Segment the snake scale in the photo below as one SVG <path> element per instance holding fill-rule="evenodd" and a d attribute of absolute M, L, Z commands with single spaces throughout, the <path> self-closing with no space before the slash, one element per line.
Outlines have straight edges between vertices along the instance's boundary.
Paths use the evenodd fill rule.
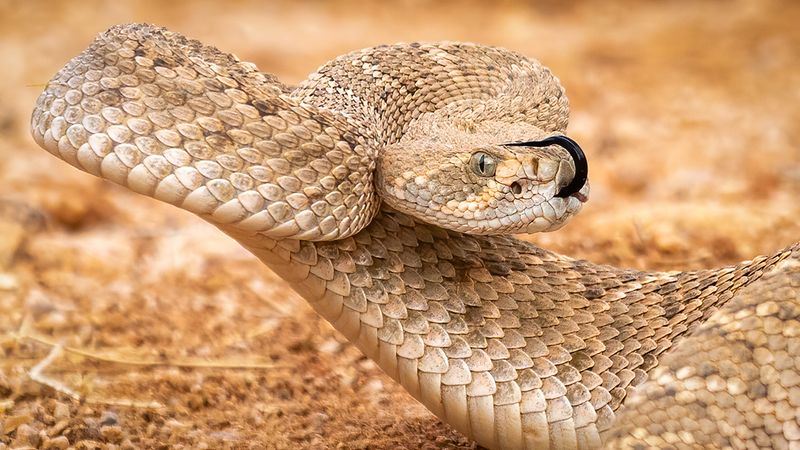
<path fill-rule="evenodd" d="M 577 145 L 565 136 L 569 104 L 557 79 L 538 62 L 502 49 L 462 43 L 401 44 L 364 49 L 331 60 L 295 89 L 234 56 L 162 28 L 135 23 L 110 28 L 56 74 L 38 100 L 32 116 L 32 134 L 39 145 L 79 169 L 196 213 L 234 238 L 287 281 L 330 323 L 439 418 L 489 448 L 632 448 L 661 447 L 800 448 L 800 271 L 796 246 L 731 267 L 687 272 L 651 273 L 620 269 L 561 256 L 508 235 L 558 229 L 587 200 L 586 163 Z"/>

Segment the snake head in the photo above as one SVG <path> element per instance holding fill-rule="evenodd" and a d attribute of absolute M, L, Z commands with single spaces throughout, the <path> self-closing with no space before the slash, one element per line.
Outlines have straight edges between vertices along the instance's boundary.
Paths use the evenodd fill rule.
<path fill-rule="evenodd" d="M 545 232 L 558 229 L 581 208 L 589 194 L 586 159 L 578 144 L 565 136 L 558 134 L 536 139 L 512 139 L 496 144 L 482 143 L 488 140 L 500 140 L 502 135 L 470 132 L 444 138 L 440 135 L 417 138 L 414 133 L 408 133 L 413 137 L 389 146 L 380 153 L 377 172 L 378 190 L 384 202 L 393 208 L 413 216 L 422 221 L 464 233 L 486 235 Z"/>

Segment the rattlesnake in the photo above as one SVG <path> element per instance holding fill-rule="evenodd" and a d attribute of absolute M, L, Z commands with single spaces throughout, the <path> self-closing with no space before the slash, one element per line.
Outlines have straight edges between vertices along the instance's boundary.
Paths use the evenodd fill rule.
<path fill-rule="evenodd" d="M 38 100 L 32 118 L 32 135 L 42 147 L 80 169 L 193 212 L 227 232 L 292 285 L 325 318 L 436 415 L 483 446 L 495 448 L 587 448 L 636 445 L 786 447 L 800 443 L 796 411 L 800 406 L 800 328 L 798 310 L 800 276 L 794 256 L 765 282 L 755 283 L 744 296 L 736 293 L 794 253 L 798 246 L 731 267 L 690 272 L 647 273 L 594 264 L 551 253 L 507 234 L 555 230 L 566 222 L 587 200 L 586 163 L 578 145 L 565 136 L 569 103 L 557 79 L 538 62 L 502 49 L 462 43 L 401 44 L 368 48 L 332 60 L 294 89 L 233 56 L 161 28 L 136 24 L 112 27 L 57 73 Z"/>

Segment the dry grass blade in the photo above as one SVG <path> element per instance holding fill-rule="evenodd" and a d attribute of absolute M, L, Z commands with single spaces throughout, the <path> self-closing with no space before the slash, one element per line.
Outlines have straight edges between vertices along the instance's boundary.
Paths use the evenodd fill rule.
<path fill-rule="evenodd" d="M 34 366 L 29 372 L 31 380 L 49 387 L 77 401 L 82 401 L 88 403 L 119 406 L 126 406 L 138 408 L 145 408 L 154 409 L 163 408 L 164 405 L 156 401 L 141 401 L 129 399 L 113 399 L 88 396 L 84 397 L 77 391 L 57 380 L 44 375 L 43 371 L 64 353 L 64 347 L 59 343 L 55 343 L 46 357 Z"/>
<path fill-rule="evenodd" d="M 138 366 L 155 367 L 197 368 L 232 369 L 254 369 L 258 370 L 280 368 L 285 366 L 280 364 L 251 362 L 243 359 L 225 360 L 218 359 L 209 361 L 201 358 L 159 359 L 138 359 L 125 355 L 118 355 L 111 352 L 107 353 L 67 346 L 63 346 L 50 338 L 33 333 L 17 336 L 22 339 L 26 339 L 52 347 L 59 346 L 66 352 L 92 360 L 110 363 Z"/>

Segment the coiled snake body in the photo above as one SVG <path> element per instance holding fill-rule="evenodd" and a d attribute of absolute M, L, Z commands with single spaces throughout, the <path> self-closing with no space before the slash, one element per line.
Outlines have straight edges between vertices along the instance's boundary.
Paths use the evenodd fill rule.
<path fill-rule="evenodd" d="M 588 195 L 584 163 L 564 136 L 569 105 L 557 80 L 539 63 L 501 49 L 456 43 L 383 45 L 333 59 L 293 90 L 235 57 L 163 29 L 145 25 L 123 25 L 103 33 L 54 77 L 38 100 L 32 119 L 32 135 L 42 147 L 78 168 L 198 214 L 238 240 L 302 294 L 317 311 L 441 419 L 484 446 L 495 448 L 589 448 L 635 444 L 786 447 L 800 438 L 794 410 L 800 407 L 800 327 L 797 320 L 800 276 L 791 264 L 742 296 L 736 293 L 793 253 L 796 247 L 732 267 L 683 273 L 646 273 L 597 265 L 555 254 L 504 234 L 555 230 L 579 210 Z"/>

